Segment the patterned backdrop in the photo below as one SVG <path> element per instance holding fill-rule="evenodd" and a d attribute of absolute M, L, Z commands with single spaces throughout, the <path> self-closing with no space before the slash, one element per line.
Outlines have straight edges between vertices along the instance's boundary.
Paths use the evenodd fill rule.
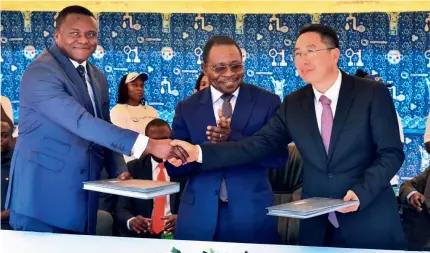
<path fill-rule="evenodd" d="M 402 169 L 398 173 L 401 181 L 418 173 L 429 164 L 429 157 L 423 149 L 423 136 L 430 104 L 430 13 L 422 12 L 382 13 L 343 14 L 260 14 L 245 15 L 133 13 L 96 13 L 100 28 L 99 46 L 90 60 L 106 74 L 110 87 L 111 107 L 115 104 L 119 80 L 126 73 L 133 71 L 149 73 L 150 78 L 145 87 L 145 95 L 147 102 L 158 110 L 162 118 L 172 122 L 175 106 L 179 101 L 192 94 L 193 87 L 199 72 L 202 50 L 205 43 L 211 36 L 218 34 L 228 35 L 236 39 L 243 50 L 246 70 L 245 81 L 258 85 L 277 94 L 281 97 L 305 85 L 297 75 L 291 56 L 296 34 L 303 25 L 310 23 L 320 23 L 329 25 L 338 30 L 342 55 L 339 65 L 345 71 L 354 75 L 356 68 L 362 68 L 369 72 L 378 73 L 385 82 L 393 84 L 391 91 L 396 108 L 402 119 L 405 133 L 405 150 L 407 157 Z M 17 122 L 20 79 L 27 65 L 45 49 L 53 44 L 54 22 L 57 12 L 1 12 L 1 94 L 12 99 L 15 123 Z"/>

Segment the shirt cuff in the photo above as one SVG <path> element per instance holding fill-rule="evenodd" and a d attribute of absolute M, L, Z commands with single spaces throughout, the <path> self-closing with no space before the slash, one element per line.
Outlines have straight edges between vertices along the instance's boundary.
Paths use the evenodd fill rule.
<path fill-rule="evenodd" d="M 127 224 L 125 225 L 127 225 L 127 229 L 130 230 L 132 230 L 130 226 L 130 221 L 136 218 L 134 217 L 131 218 L 127 220 Z"/>
<path fill-rule="evenodd" d="M 410 192 L 407 196 L 407 201 L 409 202 L 410 197 L 415 193 L 419 192 L 417 191 L 414 191 Z"/>
<path fill-rule="evenodd" d="M 137 138 L 135 143 L 132 148 L 131 155 L 137 159 L 139 159 L 145 150 L 147 146 L 149 139 L 147 136 L 139 134 L 138 138 Z"/>
<path fill-rule="evenodd" d="M 202 151 L 200 145 L 197 145 L 199 152 L 198 158 L 197 161 L 198 163 L 202 163 L 203 162 L 202 157 Z"/>

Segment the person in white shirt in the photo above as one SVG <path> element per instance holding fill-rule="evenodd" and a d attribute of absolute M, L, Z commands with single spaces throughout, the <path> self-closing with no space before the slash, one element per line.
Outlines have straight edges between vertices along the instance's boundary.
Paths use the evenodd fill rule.
<path fill-rule="evenodd" d="M 133 237 L 160 238 L 165 233 L 171 234 L 175 232 L 177 216 L 176 214 L 179 206 L 179 194 L 173 194 L 151 200 L 143 200 L 119 196 L 115 215 L 120 225 L 120 231 L 121 235 Z M 129 171 L 134 179 L 161 181 L 170 182 L 170 178 L 164 166 L 163 160 L 153 155 L 148 155 L 137 160 L 134 160 L 128 163 Z M 161 119 L 154 119 L 147 124 L 145 135 L 153 139 L 168 139 L 171 133 L 171 129 L 168 123 Z"/>
<path fill-rule="evenodd" d="M 132 72 L 123 76 L 120 82 L 118 90 L 117 104 L 110 111 L 111 122 L 116 125 L 122 128 L 132 130 L 141 134 L 144 134 L 147 124 L 152 120 L 159 117 L 157 112 L 152 106 L 145 105 L 144 96 L 144 85 L 148 78 L 148 74 Z M 124 155 L 124 158 L 126 162 L 136 159 L 136 157 Z"/>

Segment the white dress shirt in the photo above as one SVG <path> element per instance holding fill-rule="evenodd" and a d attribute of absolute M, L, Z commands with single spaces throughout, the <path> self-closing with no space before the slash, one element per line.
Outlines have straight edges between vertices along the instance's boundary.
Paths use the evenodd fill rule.
<path fill-rule="evenodd" d="M 153 181 L 157 181 L 157 178 L 160 172 L 160 170 L 158 167 L 159 163 L 157 162 L 151 157 L 152 171 L 152 179 Z M 165 212 L 165 216 L 172 215 L 170 205 L 170 195 L 166 195 Z M 168 174 L 166 169 L 164 169 L 165 176 L 166 180 L 166 182 L 170 182 L 170 178 Z M 128 220 L 127 221 L 127 227 L 130 231 L 131 230 L 130 223 L 131 220 L 135 219 L 135 217 L 133 217 Z M 145 218 L 149 218 L 151 217 L 147 217 Z"/>
<path fill-rule="evenodd" d="M 132 148 L 131 155 L 137 159 L 140 158 L 140 157 L 146 148 L 147 144 L 148 144 L 149 138 L 141 134 L 140 133 L 134 144 Z M 94 92 L 89 82 L 89 77 L 88 72 L 86 67 L 88 62 L 84 61 L 84 62 L 80 64 L 77 62 L 69 58 L 72 63 L 76 69 L 79 65 L 82 65 L 85 69 L 85 76 L 87 88 L 93 107 L 96 116 L 97 118 L 97 113 L 94 95 Z"/>
<path fill-rule="evenodd" d="M 217 120 L 219 119 L 218 112 L 218 110 L 222 110 L 223 100 L 221 97 L 223 94 L 223 93 L 217 90 L 212 86 L 210 86 L 211 91 L 211 95 L 212 99 L 213 107 L 215 118 Z M 239 92 L 240 86 L 234 93 L 233 91 L 233 96 L 230 101 L 232 108 L 232 112 L 234 112 L 234 110 Z"/>
<path fill-rule="evenodd" d="M 333 117 L 334 119 L 335 115 L 341 84 L 342 80 L 342 76 L 340 71 L 339 70 L 338 76 L 335 82 L 334 83 L 324 94 L 318 91 L 313 87 L 313 89 L 315 97 L 314 101 L 315 105 L 315 111 L 317 120 L 318 128 L 321 134 L 321 119 L 323 107 L 321 102 L 319 100 L 322 95 L 324 95 L 331 100 L 331 102 L 330 106 L 332 110 Z"/>

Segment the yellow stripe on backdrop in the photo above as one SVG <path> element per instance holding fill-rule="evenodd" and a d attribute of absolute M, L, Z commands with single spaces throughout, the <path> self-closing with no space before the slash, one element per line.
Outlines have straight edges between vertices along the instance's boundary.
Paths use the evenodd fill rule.
<path fill-rule="evenodd" d="M 408 0 L 404 1 L 350 0 L 324 1 L 290 1 L 286 0 L 282 1 L 213 1 L 209 0 L 193 1 L 150 1 L 142 0 L 110 1 L 104 0 L 96 1 L 92 0 L 82 1 L 45 1 L 3 0 L 1 3 L 1 10 L 8 11 L 59 11 L 66 6 L 74 4 L 85 6 L 94 12 L 141 12 L 164 13 L 245 13 L 253 14 L 272 13 L 349 13 L 372 12 L 398 12 L 421 11 L 430 11 L 430 0 L 420 1 L 412 1 Z"/>

